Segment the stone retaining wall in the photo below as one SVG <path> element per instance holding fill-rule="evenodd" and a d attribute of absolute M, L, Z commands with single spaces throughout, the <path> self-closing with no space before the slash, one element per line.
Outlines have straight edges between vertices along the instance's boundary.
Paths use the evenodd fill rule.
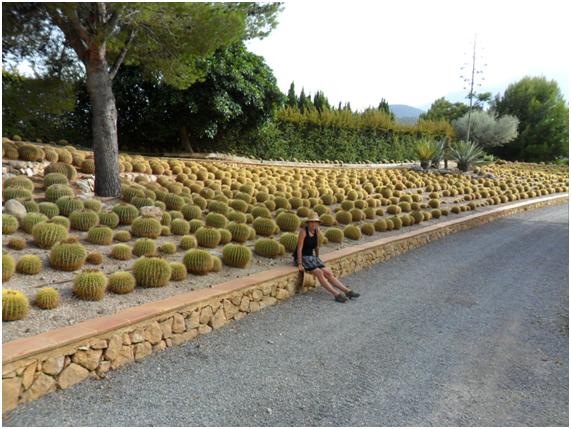
<path fill-rule="evenodd" d="M 56 390 L 67 388 L 87 378 L 103 378 L 107 372 L 132 362 L 141 360 L 151 354 L 182 343 L 221 327 L 232 320 L 240 320 L 248 314 L 278 303 L 300 292 L 304 293 L 316 287 L 313 277 L 304 286 L 299 286 L 300 275 L 294 267 L 280 267 L 243 278 L 129 309 L 116 314 L 95 319 L 3 344 L 3 371 L 2 376 L 3 412 L 13 409 L 20 403 L 30 401 Z M 345 276 L 454 232 L 474 227 L 501 217 L 540 207 L 568 202 L 568 195 L 543 197 L 531 202 L 522 201 L 485 212 L 447 221 L 396 236 L 350 247 L 324 255 L 323 259 L 337 276 Z"/>

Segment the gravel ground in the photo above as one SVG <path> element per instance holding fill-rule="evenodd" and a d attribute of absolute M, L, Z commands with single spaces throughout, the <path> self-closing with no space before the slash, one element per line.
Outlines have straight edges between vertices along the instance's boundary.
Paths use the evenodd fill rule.
<path fill-rule="evenodd" d="M 343 279 L 363 297 L 340 305 L 323 289 L 297 296 L 277 306 L 267 308 L 236 323 L 113 372 L 103 381 L 88 381 L 21 406 L 4 417 L 4 425 L 25 426 L 429 426 L 568 426 L 568 259 L 568 205 L 557 205 L 504 218 L 474 229 L 459 232 Z"/>
<path fill-rule="evenodd" d="M 249 268 L 241 269 L 226 267 L 219 273 L 211 273 L 206 276 L 189 275 L 186 280 L 179 282 L 170 282 L 166 287 L 149 289 L 137 288 L 134 293 L 126 295 L 107 294 L 103 301 L 93 302 L 80 301 L 72 295 L 72 280 L 81 270 L 74 272 L 64 272 L 51 269 L 48 260 L 49 251 L 37 248 L 32 241 L 31 235 L 19 231 L 2 237 L 3 250 L 12 254 L 17 261 L 24 254 L 36 254 L 43 260 L 44 266 L 42 273 L 31 276 L 16 273 L 5 286 L 25 293 L 32 302 L 39 287 L 50 286 L 59 290 L 62 304 L 54 310 L 42 310 L 32 305 L 28 316 L 22 320 L 2 323 L 2 341 L 7 342 L 19 338 L 35 335 L 49 330 L 117 312 L 131 307 L 166 298 L 176 294 L 206 287 L 273 268 L 280 265 L 287 265 L 291 263 L 291 256 L 287 254 L 274 260 L 255 256 Z M 86 240 L 87 232 L 71 231 L 70 235 L 78 236 L 88 252 L 100 252 L 104 257 L 104 263 L 97 268 L 108 274 L 130 268 L 135 261 L 117 261 L 107 256 L 112 246 L 102 246 L 89 244 Z M 404 229 L 365 236 L 357 242 L 347 239 L 341 244 L 328 244 L 322 248 L 321 253 L 325 254 L 342 248 L 400 234 Z M 479 207 L 475 210 L 452 214 L 404 228 L 405 231 L 410 231 L 450 219 L 467 216 L 477 212 L 483 212 L 502 206 L 496 205 Z M 20 237 L 28 240 L 28 247 L 18 252 L 5 246 L 12 237 Z M 156 241 L 157 247 L 168 242 L 180 243 L 180 236 L 159 237 Z M 176 254 L 165 256 L 167 260 L 181 262 L 185 252 L 179 249 Z M 443 207 L 452 207 L 455 197 L 442 197 Z M 211 252 L 221 257 L 222 244 Z M 253 250 L 253 240 L 246 243 Z M 95 267 L 87 264 L 81 269 Z M 392 215 L 386 215 L 375 219 L 387 218 Z M 132 247 L 135 239 L 127 243 Z M 130 229 L 124 226 L 116 229 Z M 322 227 L 323 233 L 328 228 Z M 364 222 L 375 222 L 368 220 Z"/>

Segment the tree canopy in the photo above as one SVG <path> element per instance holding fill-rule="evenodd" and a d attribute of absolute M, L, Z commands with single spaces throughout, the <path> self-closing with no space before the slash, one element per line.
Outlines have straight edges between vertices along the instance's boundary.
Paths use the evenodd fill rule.
<path fill-rule="evenodd" d="M 568 157 L 569 135 L 569 108 L 556 81 L 547 79 L 543 77 L 528 77 L 509 85 L 502 96 L 497 96 L 492 107 L 499 115 L 510 114 L 515 116 L 519 119 L 518 136 L 512 143 L 496 149 L 494 153 L 503 158 L 512 160 L 533 161 L 549 161 L 559 157 Z"/>
<path fill-rule="evenodd" d="M 503 145 L 515 139 L 517 136 L 518 119 L 511 115 L 506 115 L 498 117 L 491 113 L 478 110 L 471 113 L 470 141 L 474 142 L 484 149 Z M 458 138 L 462 140 L 467 140 L 468 118 L 467 112 L 462 117 L 452 121 L 454 127 Z"/>

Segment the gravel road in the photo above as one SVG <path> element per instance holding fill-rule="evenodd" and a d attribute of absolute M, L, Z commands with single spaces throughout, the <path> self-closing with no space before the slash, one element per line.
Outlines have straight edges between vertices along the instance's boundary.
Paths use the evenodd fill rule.
<path fill-rule="evenodd" d="M 104 381 L 91 380 L 24 405 L 4 416 L 4 425 L 23 426 L 366 426 L 454 426 L 568 426 L 568 353 L 568 205 L 558 205 L 521 214 L 455 234 L 345 278 L 346 283 L 362 293 L 361 298 L 339 305 L 323 289 L 297 296 L 278 306 L 270 307 L 184 345 L 173 348 L 113 372 Z"/>

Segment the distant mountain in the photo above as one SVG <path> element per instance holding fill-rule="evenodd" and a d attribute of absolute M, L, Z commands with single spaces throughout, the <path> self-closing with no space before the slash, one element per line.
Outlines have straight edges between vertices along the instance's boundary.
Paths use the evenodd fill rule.
<path fill-rule="evenodd" d="M 418 119 L 419 115 L 425 112 L 424 110 L 412 106 L 399 104 L 390 105 L 390 110 L 395 116 L 397 122 L 408 123 L 415 123 Z"/>

